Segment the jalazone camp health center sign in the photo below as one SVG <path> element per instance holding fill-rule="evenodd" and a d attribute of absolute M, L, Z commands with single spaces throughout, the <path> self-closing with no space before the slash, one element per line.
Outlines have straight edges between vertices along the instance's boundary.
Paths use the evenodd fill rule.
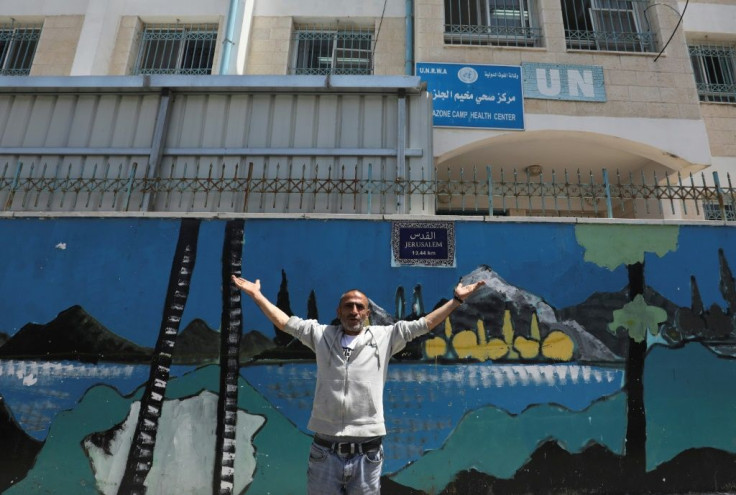
<path fill-rule="evenodd" d="M 517 66 L 455 64 L 442 63 L 416 63 L 416 74 L 427 83 L 427 88 L 433 99 L 433 125 L 440 127 L 461 127 L 518 130 L 524 130 L 524 117 L 521 67 Z"/>

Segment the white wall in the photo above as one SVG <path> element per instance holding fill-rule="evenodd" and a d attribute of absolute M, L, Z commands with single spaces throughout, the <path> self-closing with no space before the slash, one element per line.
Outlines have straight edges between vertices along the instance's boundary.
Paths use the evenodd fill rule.
<path fill-rule="evenodd" d="M 336 0 L 314 0 L 310 1 L 298 0 L 266 0 L 256 2 L 255 11 L 255 16 L 278 16 L 311 17 L 339 18 L 360 17 L 380 17 L 386 5 L 385 17 L 405 17 L 405 0 L 397 0 L 385 1 L 381 0 L 340 1 Z"/>
<path fill-rule="evenodd" d="M 683 26 L 686 33 L 700 33 L 723 34 L 736 36 L 736 5 L 697 3 L 690 1 L 683 17 Z M 685 2 L 679 2 L 680 13 L 685 7 Z"/>

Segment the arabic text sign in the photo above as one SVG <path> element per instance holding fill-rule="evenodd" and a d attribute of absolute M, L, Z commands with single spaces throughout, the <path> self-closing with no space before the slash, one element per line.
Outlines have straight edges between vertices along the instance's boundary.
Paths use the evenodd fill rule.
<path fill-rule="evenodd" d="M 429 222 L 397 221 L 392 223 L 392 251 L 393 265 L 446 266 L 455 266 L 455 244 L 454 225 L 450 222 Z"/>
<path fill-rule="evenodd" d="M 509 129 L 524 130 L 523 98 L 521 68 L 515 66 L 447 64 L 433 63 L 416 63 L 416 72 L 427 84 L 428 90 L 433 98 L 433 122 L 435 126 Z"/>

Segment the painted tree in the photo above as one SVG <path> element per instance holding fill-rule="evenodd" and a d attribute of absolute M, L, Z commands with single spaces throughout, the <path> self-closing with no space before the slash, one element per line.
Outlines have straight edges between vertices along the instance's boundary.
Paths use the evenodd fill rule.
<path fill-rule="evenodd" d="M 290 305 L 290 298 L 288 288 L 288 280 L 285 271 L 282 269 L 281 283 L 279 289 L 276 299 L 275 305 L 283 311 L 290 317 L 294 314 Z M 293 341 L 292 337 L 286 333 L 281 331 L 275 326 L 274 327 L 275 336 L 274 341 L 280 348 L 292 345 Z"/>
<path fill-rule="evenodd" d="M 145 480 L 152 466 L 157 430 L 170 373 L 172 359 L 181 319 L 188 297 L 192 272 L 195 264 L 200 223 L 199 219 L 182 219 L 179 235 L 173 259 L 161 324 L 152 359 L 150 372 L 140 404 L 139 414 L 124 473 L 118 491 L 119 495 L 142 495 L 146 493 Z"/>
<path fill-rule="evenodd" d="M 307 306 L 307 319 L 319 320 L 319 315 L 316 298 L 316 294 L 314 290 L 311 290 L 308 297 Z"/>
<path fill-rule="evenodd" d="M 622 329 L 628 333 L 629 342 L 626 363 L 624 389 L 627 395 L 628 418 L 626 435 L 625 458 L 626 464 L 633 475 L 643 475 L 646 471 L 646 421 L 643 384 L 644 366 L 647 349 L 647 333 L 657 333 L 663 309 L 647 306 L 643 297 L 645 288 L 644 269 L 645 253 L 650 252 L 660 256 L 676 249 L 679 232 L 678 226 L 611 225 L 582 224 L 575 227 L 577 241 L 585 250 L 584 260 L 612 270 L 624 264 L 628 271 L 628 304 L 614 313 L 611 328 L 615 331 Z"/>
<path fill-rule="evenodd" d="M 232 276 L 242 276 L 242 257 L 244 226 L 244 220 L 230 220 L 226 224 L 222 255 L 222 308 L 220 342 L 220 391 L 218 401 L 216 431 L 215 465 L 213 475 L 213 494 L 228 495 L 233 494 L 235 471 L 237 414 L 238 410 L 238 383 L 240 367 L 239 356 L 242 331 L 242 315 L 241 292 L 231 281 Z"/>
<path fill-rule="evenodd" d="M 396 291 L 395 296 L 395 312 L 394 316 L 396 320 L 400 320 L 405 317 L 405 313 L 406 305 L 405 294 L 403 286 L 399 286 Z"/>

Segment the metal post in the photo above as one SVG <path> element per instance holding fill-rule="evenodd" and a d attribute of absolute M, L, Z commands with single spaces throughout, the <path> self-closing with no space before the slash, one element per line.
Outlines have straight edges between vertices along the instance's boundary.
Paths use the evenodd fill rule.
<path fill-rule="evenodd" d="M 372 163 L 368 163 L 368 172 L 366 192 L 367 194 L 367 212 L 368 214 L 372 213 L 372 194 L 373 190 L 372 175 Z"/>
<path fill-rule="evenodd" d="M 152 140 L 147 169 L 150 173 L 150 177 L 146 175 L 146 179 L 152 179 L 158 177 L 159 173 L 160 163 L 163 150 L 163 146 L 169 122 L 171 93 L 170 88 L 164 88 L 162 91 Z M 142 211 L 150 211 L 152 203 L 153 192 L 149 192 L 144 195 L 141 207 Z"/>
<path fill-rule="evenodd" d="M 127 185 L 126 190 L 126 197 L 124 202 L 123 211 L 128 211 L 132 192 L 133 188 L 133 182 L 135 174 L 137 167 L 137 162 L 133 162 L 129 176 Z"/>
<path fill-rule="evenodd" d="M 493 209 L 493 190 L 492 171 L 491 166 L 486 166 L 487 179 L 488 187 L 488 211 L 489 217 L 493 217 L 494 214 Z"/>
<path fill-rule="evenodd" d="M 398 101 L 397 145 L 396 151 L 397 155 L 397 165 L 396 180 L 397 186 L 404 186 L 403 182 L 409 179 L 407 171 L 406 154 L 406 146 L 407 104 L 406 95 L 404 90 L 399 90 Z M 396 213 L 406 213 L 406 202 L 404 196 L 407 192 L 407 188 L 403 187 L 397 187 L 397 209 Z"/>
<path fill-rule="evenodd" d="M 715 186 L 717 198 L 719 209 L 721 213 L 721 219 L 725 222 L 726 218 L 725 204 L 718 174 L 715 170 L 713 173 L 713 178 Z"/>
<path fill-rule="evenodd" d="M 17 188 L 18 188 L 19 178 L 21 172 L 22 166 L 22 162 L 19 161 L 17 165 L 16 171 L 6 203 L 3 209 L 6 211 L 11 208 Z"/>
<path fill-rule="evenodd" d="M 606 202 L 607 214 L 607 218 L 613 218 L 612 205 L 610 186 L 609 178 L 607 169 L 603 168 L 602 172 L 605 189 Z"/>

